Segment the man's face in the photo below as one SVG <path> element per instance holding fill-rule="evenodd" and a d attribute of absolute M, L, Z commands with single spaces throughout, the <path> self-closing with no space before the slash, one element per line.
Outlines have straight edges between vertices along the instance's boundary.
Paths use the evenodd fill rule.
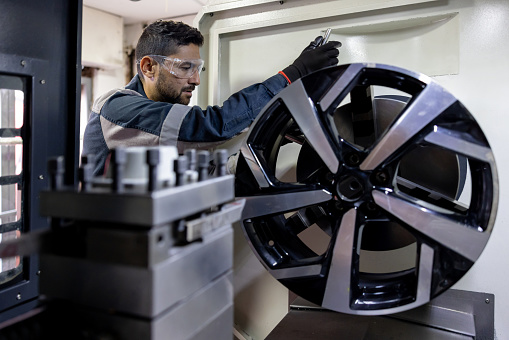
<path fill-rule="evenodd" d="M 157 93 L 156 101 L 162 101 L 172 103 L 177 103 L 185 105 L 188 105 L 192 96 L 192 92 L 200 83 L 199 71 L 197 72 L 189 78 L 179 78 L 169 72 L 167 68 L 163 67 L 159 67 L 157 79 L 155 86 Z M 177 58 L 183 60 L 193 60 L 200 59 L 199 47 L 194 44 L 183 46 L 181 46 L 176 54 L 171 55 L 168 57 Z"/>

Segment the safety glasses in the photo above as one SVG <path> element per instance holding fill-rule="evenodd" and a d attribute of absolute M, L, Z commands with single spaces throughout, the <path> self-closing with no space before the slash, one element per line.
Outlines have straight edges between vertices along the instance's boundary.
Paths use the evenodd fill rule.
<path fill-rule="evenodd" d="M 159 55 L 148 55 L 148 57 L 152 58 L 173 75 L 178 78 L 185 79 L 191 78 L 197 71 L 199 75 L 203 68 L 204 62 L 202 59 L 184 60 L 177 58 L 168 57 Z"/>

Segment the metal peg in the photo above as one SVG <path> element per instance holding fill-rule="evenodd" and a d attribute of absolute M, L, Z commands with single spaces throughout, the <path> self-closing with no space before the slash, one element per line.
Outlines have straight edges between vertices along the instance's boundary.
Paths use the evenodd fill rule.
<path fill-rule="evenodd" d="M 63 187 L 64 175 L 65 170 L 64 169 L 64 156 L 60 156 L 49 159 L 48 164 L 48 172 L 50 176 L 50 180 L 49 181 L 51 190 L 58 190 Z"/>
<path fill-rule="evenodd" d="M 184 175 L 186 171 L 188 168 L 188 157 L 184 156 L 179 156 L 178 158 L 174 160 L 174 169 L 176 176 L 176 186 L 179 186 L 184 185 L 185 181 Z"/>
<path fill-rule="evenodd" d="M 196 170 L 196 161 L 197 163 L 196 154 L 196 150 L 194 149 L 189 149 L 185 151 L 184 155 L 188 157 L 188 169 L 193 171 Z"/>
<path fill-rule="evenodd" d="M 81 182 L 81 191 L 90 191 L 92 184 L 93 172 L 95 164 L 95 155 L 82 155 L 81 160 L 81 165 L 79 169 L 79 179 Z"/>
<path fill-rule="evenodd" d="M 123 184 L 124 172 L 124 168 L 127 161 L 127 151 L 123 148 L 120 147 L 113 150 L 112 154 L 113 172 L 113 192 L 123 192 L 124 188 Z"/>
<path fill-rule="evenodd" d="M 198 152 L 197 159 L 198 172 L 199 176 L 198 175 L 198 180 L 201 181 L 208 179 L 209 163 L 210 159 L 210 155 L 209 151 L 203 150 Z"/>
<path fill-rule="evenodd" d="M 227 172 L 226 171 L 228 156 L 227 150 L 223 149 L 219 149 L 215 151 L 214 156 L 215 161 L 216 165 L 216 171 L 215 169 L 216 175 L 217 177 L 221 176 L 225 176 Z"/>
<path fill-rule="evenodd" d="M 158 177 L 157 174 L 158 166 L 160 162 L 160 150 L 157 148 L 151 148 L 146 151 L 146 162 L 148 166 L 148 191 L 152 192 L 156 190 L 157 188 Z"/>

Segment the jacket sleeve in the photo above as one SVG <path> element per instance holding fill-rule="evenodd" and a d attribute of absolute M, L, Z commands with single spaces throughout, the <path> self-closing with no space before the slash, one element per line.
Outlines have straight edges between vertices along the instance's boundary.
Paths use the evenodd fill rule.
<path fill-rule="evenodd" d="M 183 117 L 178 134 L 178 140 L 188 142 L 206 142 L 223 141 L 231 138 L 238 134 L 252 123 L 263 107 L 280 91 L 287 85 L 287 81 L 282 75 L 278 74 L 261 83 L 252 85 L 232 95 L 224 102 L 222 106 L 209 106 L 204 110 L 197 106 L 190 107 L 188 112 Z"/>

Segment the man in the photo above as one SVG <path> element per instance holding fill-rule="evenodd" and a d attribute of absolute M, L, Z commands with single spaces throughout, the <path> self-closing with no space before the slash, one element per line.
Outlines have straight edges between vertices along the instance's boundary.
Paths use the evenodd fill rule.
<path fill-rule="evenodd" d="M 313 71 L 338 64 L 338 42 L 330 42 L 315 49 L 320 37 L 310 44 L 293 63 L 282 71 L 261 83 L 250 86 L 234 94 L 224 102 L 222 106 L 209 106 L 205 109 L 195 106 L 188 106 L 194 89 L 200 84 L 200 72 L 203 66 L 199 50 L 203 43 L 203 36 L 198 30 L 181 22 L 165 21 L 156 21 L 144 29 L 136 47 L 137 74 L 124 88 L 111 90 L 96 100 L 85 131 L 83 153 L 87 155 L 94 154 L 96 159 L 95 175 L 103 174 L 107 168 L 106 164 L 111 150 L 119 146 L 176 145 L 180 154 L 187 148 L 210 148 L 233 137 L 250 125 L 263 107 L 281 90 L 291 82 Z"/>

